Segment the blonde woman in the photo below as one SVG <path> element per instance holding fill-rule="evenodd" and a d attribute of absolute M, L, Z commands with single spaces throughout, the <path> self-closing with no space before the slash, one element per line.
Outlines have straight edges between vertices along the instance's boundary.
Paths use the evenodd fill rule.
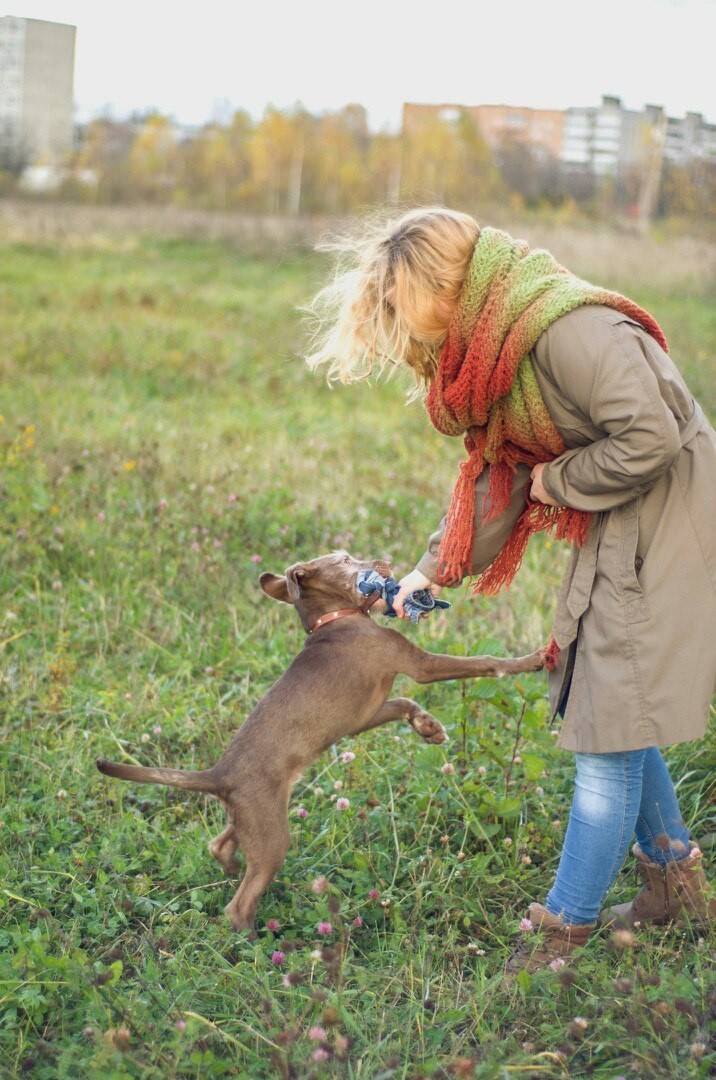
<path fill-rule="evenodd" d="M 665 338 L 654 318 L 627 298 L 577 279 L 550 256 L 460 213 L 440 208 L 414 210 L 343 245 L 333 278 L 311 306 L 319 325 L 308 364 L 327 367 L 328 378 L 350 383 L 390 364 L 407 365 L 424 395 L 428 416 L 439 432 L 464 438 L 466 453 L 446 516 L 413 571 L 403 578 L 395 607 L 415 588 L 454 586 L 472 575 L 476 592 L 493 593 L 511 584 L 531 533 L 547 529 L 573 548 L 554 618 L 549 685 L 552 711 L 564 717 L 559 744 L 576 755 L 576 779 L 572 808 L 555 881 L 543 903 L 531 903 L 527 917 L 542 933 L 537 944 L 528 935 L 507 963 L 509 973 L 567 958 L 599 923 L 664 924 L 681 915 L 700 922 L 716 917 L 716 904 L 701 867 L 701 852 L 689 836 L 659 746 L 702 738 L 716 678 L 716 436 L 667 353 Z M 635 833 L 634 854 L 645 885 L 633 901 L 599 912 Z"/>

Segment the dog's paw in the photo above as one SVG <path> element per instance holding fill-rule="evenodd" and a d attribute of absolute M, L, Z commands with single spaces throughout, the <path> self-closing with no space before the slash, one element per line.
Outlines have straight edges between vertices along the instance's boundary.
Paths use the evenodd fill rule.
<path fill-rule="evenodd" d="M 252 940 L 256 938 L 257 934 L 254 928 L 253 919 L 250 920 L 240 911 L 232 900 L 228 903 L 224 909 L 224 913 L 235 931 L 246 931 L 248 940 Z"/>
<path fill-rule="evenodd" d="M 442 724 L 428 712 L 421 710 L 408 720 L 413 728 L 427 743 L 431 744 L 442 745 L 449 741 L 448 736 Z"/>
<path fill-rule="evenodd" d="M 529 671 L 537 671 L 544 668 L 547 655 L 550 651 L 549 647 L 544 647 L 537 650 L 532 654 L 524 659 L 530 663 Z"/>
<path fill-rule="evenodd" d="M 221 865 L 228 876 L 233 877 L 239 876 L 241 872 L 241 866 L 235 854 L 231 849 L 231 845 L 221 841 L 221 837 L 218 837 L 208 845 L 209 852 L 216 861 Z"/>
<path fill-rule="evenodd" d="M 508 675 L 514 675 L 541 670 L 545 665 L 545 655 L 548 649 L 542 648 L 533 653 L 523 657 L 515 658 L 501 658 L 496 662 L 494 675 L 499 678 Z"/>

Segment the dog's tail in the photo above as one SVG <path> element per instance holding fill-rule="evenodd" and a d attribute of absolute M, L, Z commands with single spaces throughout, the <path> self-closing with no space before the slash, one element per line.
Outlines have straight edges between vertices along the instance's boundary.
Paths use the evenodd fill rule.
<path fill-rule="evenodd" d="M 213 769 L 197 771 L 188 771 L 165 768 L 156 768 L 128 765 L 103 759 L 97 759 L 96 764 L 99 771 L 106 775 L 130 781 L 159 784 L 215 794 L 219 791 Z"/>

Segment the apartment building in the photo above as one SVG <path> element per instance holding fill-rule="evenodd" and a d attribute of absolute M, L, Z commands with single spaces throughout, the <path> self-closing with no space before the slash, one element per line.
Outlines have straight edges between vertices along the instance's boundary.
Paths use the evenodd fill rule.
<path fill-rule="evenodd" d="M 564 110 L 545 110 L 499 105 L 462 106 L 453 104 L 433 105 L 406 103 L 403 107 L 403 133 L 415 133 L 428 122 L 456 123 L 465 113 L 473 120 L 489 147 L 496 152 L 507 138 L 529 144 L 539 157 L 550 156 L 561 163 L 563 169 L 588 172 L 598 176 L 616 176 L 632 168 L 647 169 L 656 155 L 673 164 L 687 166 L 697 161 L 716 162 L 716 125 L 706 122 L 701 114 L 692 112 L 681 118 L 667 117 L 662 106 L 648 105 L 641 111 L 626 109 L 619 97 L 605 95 L 598 106 L 568 108 Z"/>
<path fill-rule="evenodd" d="M 664 159 L 678 165 L 687 165 L 695 161 L 707 161 L 716 162 L 716 125 L 706 122 L 701 113 L 689 112 L 681 119 L 669 117 L 665 118 L 664 143 Z"/>
<path fill-rule="evenodd" d="M 75 39 L 76 30 L 73 26 L 41 20 L 5 16 L 0 18 L 0 165 L 19 167 L 30 164 L 59 165 L 72 148 L 74 135 L 73 94 Z"/>

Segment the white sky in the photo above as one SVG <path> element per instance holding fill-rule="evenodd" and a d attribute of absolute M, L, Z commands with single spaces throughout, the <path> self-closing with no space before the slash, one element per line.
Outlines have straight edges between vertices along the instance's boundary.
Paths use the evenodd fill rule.
<path fill-rule="evenodd" d="M 398 127 L 402 102 L 502 103 L 552 108 L 598 104 L 603 93 L 619 95 L 627 107 L 640 109 L 645 103 L 661 104 L 675 117 L 694 110 L 716 122 L 716 0 L 552 0 L 384 0 L 207 0 L 190 6 L 181 0 L 12 0 L 1 13 L 71 23 L 78 27 L 75 93 L 79 119 L 87 119 L 110 105 L 117 116 L 153 106 L 183 122 L 200 123 L 233 107 L 244 107 L 257 117 L 269 102 L 283 107 L 300 101 L 314 113 L 357 101 L 367 106 L 371 127 Z"/>

